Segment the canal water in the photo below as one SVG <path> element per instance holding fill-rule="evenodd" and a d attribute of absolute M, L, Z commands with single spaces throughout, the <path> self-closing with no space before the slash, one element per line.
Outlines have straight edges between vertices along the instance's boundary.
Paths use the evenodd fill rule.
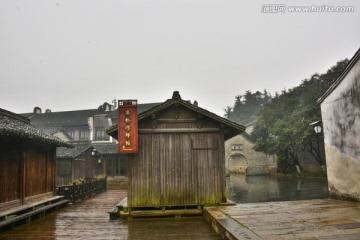
<path fill-rule="evenodd" d="M 317 199 L 329 197 L 328 187 L 326 179 L 310 178 L 300 178 L 284 176 L 249 176 L 238 174 L 231 174 L 226 180 L 228 199 L 236 203 L 251 203 L 275 201 L 287 201 L 296 200 Z"/>

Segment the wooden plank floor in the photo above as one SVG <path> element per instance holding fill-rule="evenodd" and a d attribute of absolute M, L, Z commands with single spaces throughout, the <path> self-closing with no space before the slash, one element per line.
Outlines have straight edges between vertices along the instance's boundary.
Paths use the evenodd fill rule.
<path fill-rule="evenodd" d="M 360 203 L 343 201 L 331 199 L 315 199 L 313 200 L 292 201 L 284 202 L 273 202 L 259 203 L 239 204 L 235 206 L 230 206 L 218 207 L 219 210 L 236 221 L 241 225 L 254 232 L 264 240 L 293 240 L 297 239 L 306 240 L 341 240 L 345 239 L 352 240 L 360 240 Z"/>
<path fill-rule="evenodd" d="M 131 240 L 136 239 L 198 239 L 219 239 L 217 234 L 212 230 L 210 225 L 205 222 L 202 217 L 196 217 L 176 219 L 172 218 L 160 219 L 146 219 L 126 220 L 116 219 L 110 221 L 108 211 L 121 199 L 126 195 L 126 191 L 118 190 L 108 190 L 108 191 L 92 198 L 59 210 L 32 222 L 18 227 L 11 231 L 0 233 L 0 239 L 127 239 Z"/>

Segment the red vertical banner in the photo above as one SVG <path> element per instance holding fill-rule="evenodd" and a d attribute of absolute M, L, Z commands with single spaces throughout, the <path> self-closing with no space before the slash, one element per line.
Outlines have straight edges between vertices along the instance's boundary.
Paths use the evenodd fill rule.
<path fill-rule="evenodd" d="M 118 149 L 119 153 L 137 153 L 138 149 L 138 128 L 137 105 L 137 100 L 119 100 L 118 103 Z"/>

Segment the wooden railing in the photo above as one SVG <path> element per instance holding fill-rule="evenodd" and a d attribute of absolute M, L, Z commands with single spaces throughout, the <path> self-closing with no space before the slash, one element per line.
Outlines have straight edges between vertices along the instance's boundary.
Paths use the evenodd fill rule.
<path fill-rule="evenodd" d="M 76 184 L 56 187 L 56 194 L 59 195 L 64 196 L 64 198 L 70 200 L 73 204 L 75 203 L 91 197 L 106 190 L 106 177 L 103 179 L 99 180 L 95 178 L 85 178 L 81 184 Z"/>

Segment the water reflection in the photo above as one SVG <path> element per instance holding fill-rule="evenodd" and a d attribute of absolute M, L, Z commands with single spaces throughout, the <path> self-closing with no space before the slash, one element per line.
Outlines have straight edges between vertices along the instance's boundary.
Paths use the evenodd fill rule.
<path fill-rule="evenodd" d="M 279 176 L 275 177 L 267 176 L 249 176 L 237 174 L 231 174 L 226 180 L 228 196 L 228 199 L 237 203 L 252 203 L 257 202 L 280 201 L 300 200 L 311 199 L 316 199 L 329 197 L 327 182 L 325 179 L 305 178 L 298 178 Z"/>
<path fill-rule="evenodd" d="M 186 217 L 179 219 L 170 218 L 158 219 L 137 219 L 129 221 L 122 221 L 120 225 L 127 226 L 127 240 L 141 240 L 139 239 L 147 240 L 154 239 L 152 240 L 169 239 L 219 239 L 218 237 L 211 227 L 211 225 L 206 222 L 204 218 L 200 217 Z"/>

